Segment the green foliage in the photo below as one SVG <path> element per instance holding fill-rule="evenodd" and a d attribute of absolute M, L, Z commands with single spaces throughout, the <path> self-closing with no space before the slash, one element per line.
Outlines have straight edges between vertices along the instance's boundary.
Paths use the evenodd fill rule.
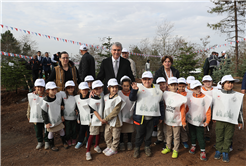
<path fill-rule="evenodd" d="M 234 64 L 230 63 L 231 59 L 226 59 L 222 61 L 221 61 L 220 65 L 215 69 L 217 70 L 213 70 L 213 76 L 212 74 L 213 81 L 217 83 L 218 82 L 221 80 L 224 75 L 231 75 L 229 74 L 233 75 L 233 73 L 231 69 L 232 69 L 233 65 Z"/>
<path fill-rule="evenodd" d="M 7 31 L 6 32 L 1 34 L 1 51 L 12 53 L 19 54 L 21 54 L 21 49 L 20 42 L 14 37 L 12 33 L 9 30 Z"/>

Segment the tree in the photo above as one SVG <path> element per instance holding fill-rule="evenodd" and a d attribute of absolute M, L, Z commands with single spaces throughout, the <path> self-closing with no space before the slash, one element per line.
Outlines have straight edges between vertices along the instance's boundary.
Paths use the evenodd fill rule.
<path fill-rule="evenodd" d="M 214 30 L 218 30 L 222 33 L 226 33 L 228 36 L 227 40 L 232 41 L 233 37 L 235 40 L 235 48 L 236 64 L 235 68 L 238 69 L 238 42 L 238 38 L 241 38 L 240 34 L 244 33 L 244 27 L 246 22 L 245 18 L 246 14 L 245 10 L 246 8 L 246 1 L 234 0 L 235 1 L 230 0 L 226 1 L 227 0 L 220 1 L 222 0 L 213 0 L 215 1 L 211 1 L 215 4 L 215 8 L 209 8 L 211 9 L 207 12 L 213 14 L 213 13 L 220 14 L 224 14 L 224 13 L 228 14 L 227 17 L 214 24 L 209 24 L 209 23 L 206 25 Z M 234 33 L 234 35 L 230 34 Z"/>
<path fill-rule="evenodd" d="M 31 35 L 24 35 L 24 37 L 23 35 L 19 41 L 21 49 L 21 53 L 22 55 L 33 56 L 37 51 L 36 52 L 37 48 L 37 44 L 36 41 L 32 40 L 30 36 Z"/>
<path fill-rule="evenodd" d="M 7 32 L 1 34 L 1 51 L 12 53 L 19 54 L 21 54 L 21 47 L 20 43 L 13 35 L 10 30 L 5 31 Z"/>
<path fill-rule="evenodd" d="M 218 82 L 221 80 L 224 75 L 228 75 L 233 74 L 232 68 L 232 64 L 230 63 L 230 59 L 226 59 L 224 60 L 220 63 L 220 65 L 216 68 L 217 69 L 213 71 L 213 76 L 212 74 L 213 81 L 217 83 Z"/>

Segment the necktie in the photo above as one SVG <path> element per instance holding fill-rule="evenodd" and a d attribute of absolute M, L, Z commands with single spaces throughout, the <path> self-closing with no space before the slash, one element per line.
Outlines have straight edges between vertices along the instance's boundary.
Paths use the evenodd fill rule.
<path fill-rule="evenodd" d="M 114 68 L 115 78 L 117 78 L 118 69 L 118 65 L 117 62 L 119 62 L 115 60 L 114 63 L 115 63 Z"/>

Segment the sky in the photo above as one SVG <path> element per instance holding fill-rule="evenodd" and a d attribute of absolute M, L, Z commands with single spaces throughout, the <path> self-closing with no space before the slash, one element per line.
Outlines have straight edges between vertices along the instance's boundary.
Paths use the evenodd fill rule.
<path fill-rule="evenodd" d="M 139 45 L 140 41 L 145 38 L 153 39 L 156 34 L 157 25 L 165 20 L 174 24 L 173 36 L 181 36 L 185 39 L 190 42 L 201 44 L 200 38 L 210 35 L 210 42 L 209 46 L 226 44 L 226 34 L 222 34 L 207 27 L 207 23 L 216 23 L 224 17 L 208 13 L 209 8 L 215 5 L 208 0 L 198 1 L 170 1 L 160 0 L 148 2 L 144 0 L 126 1 L 55 1 L 20 1 L 16 0 L 10 1 L 3 0 L 1 3 L 1 24 L 24 30 L 28 30 L 32 32 L 37 32 L 43 34 L 79 42 L 94 45 L 101 45 L 100 38 L 111 36 L 113 43 L 117 41 L 122 43 L 123 47 L 129 49 L 130 45 Z M 31 35 L 31 40 L 36 40 L 38 49 L 42 52 L 49 52 L 53 54 L 59 51 L 66 51 L 71 55 L 78 54 L 79 49 L 79 45 L 68 43 L 34 35 Z M 18 40 L 26 33 L 11 31 Z M 214 49 L 216 51 L 229 50 L 228 46 Z M 8 29 L 0 27 L 1 33 L 3 33 Z"/>

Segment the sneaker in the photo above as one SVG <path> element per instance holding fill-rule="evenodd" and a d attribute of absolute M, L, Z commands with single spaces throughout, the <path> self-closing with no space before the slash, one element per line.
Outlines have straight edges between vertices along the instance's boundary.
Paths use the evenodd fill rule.
<path fill-rule="evenodd" d="M 116 152 L 118 151 L 115 151 L 110 148 L 105 154 L 107 156 L 111 156 L 118 153 Z"/>
<path fill-rule="evenodd" d="M 171 152 L 171 148 L 170 150 L 166 145 L 166 148 L 161 151 L 162 154 L 166 154 L 170 152 Z"/>
<path fill-rule="evenodd" d="M 139 147 L 135 147 L 134 149 L 134 153 L 133 157 L 136 158 L 138 158 L 140 154 L 140 148 Z"/>
<path fill-rule="evenodd" d="M 174 150 L 173 151 L 172 158 L 177 158 L 178 156 L 178 152 Z"/>
<path fill-rule="evenodd" d="M 145 146 L 145 152 L 146 156 L 150 157 L 152 154 L 151 150 L 149 146 Z"/>
<path fill-rule="evenodd" d="M 224 152 L 222 154 L 223 158 L 222 159 L 223 162 L 229 162 L 230 161 L 229 158 L 229 154 Z"/>
<path fill-rule="evenodd" d="M 43 142 L 38 142 L 38 143 L 36 147 L 37 151 L 39 148 L 40 150 L 43 145 Z"/>
<path fill-rule="evenodd" d="M 190 154 L 195 154 L 196 146 L 192 146 L 190 150 L 189 151 Z"/>
<path fill-rule="evenodd" d="M 86 160 L 88 161 L 92 159 L 90 152 L 86 152 Z"/>
<path fill-rule="evenodd" d="M 206 154 L 206 152 L 201 152 L 200 155 L 200 159 L 204 161 L 207 161 Z"/>
<path fill-rule="evenodd" d="M 215 159 L 220 159 L 221 157 L 221 152 L 220 151 L 216 151 L 214 158 Z"/>
<path fill-rule="evenodd" d="M 94 149 L 97 153 L 101 153 L 102 152 L 99 146 L 95 146 L 97 147 L 94 147 Z"/>
<path fill-rule="evenodd" d="M 72 146 L 76 145 L 76 139 L 72 139 Z"/>
<path fill-rule="evenodd" d="M 68 149 L 69 147 L 67 143 L 65 141 L 63 145 L 65 149 Z"/>
<path fill-rule="evenodd" d="M 83 143 L 82 142 L 78 142 L 75 147 L 75 149 L 78 149 L 83 146 Z"/>
<path fill-rule="evenodd" d="M 104 155 L 110 148 L 107 147 L 107 148 L 103 150 Z"/>
<path fill-rule="evenodd" d="M 154 145 L 158 145 L 162 143 L 164 141 L 160 141 L 158 140 L 154 142 Z"/>
<path fill-rule="evenodd" d="M 88 144 L 88 142 L 87 140 L 85 148 L 87 148 Z"/>
<path fill-rule="evenodd" d="M 120 150 L 123 151 L 125 150 L 125 144 L 124 143 L 120 143 Z"/>
<path fill-rule="evenodd" d="M 127 149 L 128 151 L 132 150 L 132 144 L 133 143 L 129 142 L 127 144 Z"/>
<path fill-rule="evenodd" d="M 72 145 L 71 140 L 68 140 L 67 142 L 68 146 L 71 146 Z"/>
<path fill-rule="evenodd" d="M 210 137 L 205 137 L 205 139 L 206 143 L 210 143 Z"/>
<path fill-rule="evenodd" d="M 181 143 L 183 144 L 184 148 L 188 149 L 189 147 L 188 143 L 186 142 Z"/>
<path fill-rule="evenodd" d="M 45 142 L 44 150 L 45 148 L 45 150 L 49 149 L 50 145 L 49 147 L 49 142 Z"/>

